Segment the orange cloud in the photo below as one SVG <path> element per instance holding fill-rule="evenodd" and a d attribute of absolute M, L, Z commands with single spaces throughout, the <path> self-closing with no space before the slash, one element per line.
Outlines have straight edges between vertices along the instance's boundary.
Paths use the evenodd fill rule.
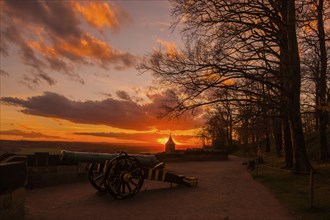
<path fill-rule="evenodd" d="M 2 97 L 0 100 L 7 104 L 21 107 L 22 108 L 21 112 L 31 115 L 36 115 L 51 118 L 64 119 L 76 123 L 84 124 L 105 125 L 117 128 L 143 131 L 144 130 L 156 129 L 163 130 L 169 129 L 174 130 L 183 130 L 196 128 L 202 122 L 190 115 L 186 115 L 175 122 L 170 120 L 156 118 L 161 106 L 170 94 L 166 93 L 153 97 L 152 102 L 142 105 L 130 100 L 117 100 L 110 98 L 99 101 L 75 101 L 58 94 L 50 92 L 46 92 L 40 96 L 33 96 L 25 100 L 24 99 L 9 97 Z"/>
<path fill-rule="evenodd" d="M 169 134 L 145 132 L 146 133 L 136 132 L 138 133 L 108 132 L 76 132 L 75 135 L 90 136 L 98 137 L 103 138 L 111 138 L 111 140 L 113 140 L 117 142 L 127 141 L 132 143 L 136 143 L 155 144 L 163 145 L 167 142 Z M 189 134 L 191 135 L 183 135 L 177 134 L 174 138 L 172 134 L 172 137 L 175 143 L 179 146 L 179 145 L 190 146 L 195 146 L 199 144 L 199 140 L 197 139 L 195 135 Z"/>
<path fill-rule="evenodd" d="M 70 41 L 65 41 L 63 40 L 59 42 L 57 50 L 62 52 L 62 55 L 69 54 L 74 56 L 83 58 L 83 57 L 92 59 L 100 61 L 103 63 L 114 62 L 120 60 L 126 54 L 114 49 L 111 46 L 104 42 L 93 37 L 86 33 L 86 34 L 79 39 L 75 39 Z M 128 65 L 132 65 L 134 57 L 131 54 L 128 60 Z"/>
<path fill-rule="evenodd" d="M 56 49 L 45 45 L 40 42 L 35 41 L 31 41 L 26 43 L 28 44 L 28 45 L 35 50 L 36 50 L 43 54 L 43 55 L 58 56 L 59 54 Z"/>
<path fill-rule="evenodd" d="M 134 66 L 136 57 L 129 53 L 120 51 L 115 49 L 105 41 L 99 39 L 94 36 L 82 25 L 82 21 L 85 21 L 101 31 L 106 28 L 116 31 L 129 20 L 128 14 L 122 9 L 113 3 L 110 5 L 105 1 L 95 1 L 89 2 L 79 1 L 52 1 L 34 0 L 33 4 L 28 1 L 1 1 L 1 21 L 2 29 L 1 34 L 2 44 L 0 47 L 0 53 L 9 55 L 9 46 L 12 44 L 18 46 L 18 51 L 23 63 L 27 66 L 32 68 L 30 74 L 24 74 L 23 81 L 27 86 L 32 87 L 38 85 L 42 82 L 46 82 L 50 85 L 54 85 L 56 81 L 48 71 L 61 72 L 68 75 L 71 79 L 79 81 L 83 83 L 84 81 L 76 71 L 81 65 L 99 65 L 104 68 L 108 68 L 111 64 L 116 70 L 122 70 Z"/>
<path fill-rule="evenodd" d="M 123 21 L 122 19 L 128 20 L 125 18 L 129 17 L 124 13 L 119 11 L 114 7 L 110 7 L 108 3 L 96 2 L 90 2 L 85 4 L 81 4 L 78 2 L 74 2 L 73 5 L 74 10 L 80 13 L 85 19 L 88 23 L 102 30 L 106 27 L 107 27 L 115 31 L 119 29 L 120 25 Z"/>
<path fill-rule="evenodd" d="M 97 62 L 104 67 L 111 63 L 116 65 L 116 67 L 130 67 L 134 65 L 136 57 L 128 53 L 115 50 L 108 44 L 86 33 L 80 38 L 64 39 L 57 39 L 52 46 L 47 45 L 42 42 L 30 41 L 26 44 L 34 51 L 39 53 L 43 57 L 47 57 L 50 64 L 55 59 L 57 59 L 57 62 L 53 62 L 53 69 L 56 69 L 54 65 L 63 66 L 68 64 L 63 60 L 77 62 L 86 63 L 85 61 Z M 66 67 L 67 70 L 71 68 Z"/>
<path fill-rule="evenodd" d="M 235 79 L 232 79 L 228 77 L 219 76 L 222 74 L 214 73 L 209 71 L 208 70 L 206 74 L 201 76 L 201 79 L 206 81 L 210 81 L 207 83 L 211 83 L 218 82 L 218 84 L 221 84 L 225 86 L 232 86 L 236 84 L 236 83 Z"/>
<path fill-rule="evenodd" d="M 173 58 L 181 54 L 179 52 L 177 49 L 177 45 L 175 43 L 167 41 L 161 39 L 157 39 L 157 41 L 163 48 L 164 46 L 165 51 L 168 57 Z"/>
<path fill-rule="evenodd" d="M 16 129 L 11 129 L 13 130 L 7 130 L 1 131 L 1 136 L 18 136 L 23 138 L 38 139 L 42 138 L 49 139 L 57 139 L 61 138 L 59 136 L 55 136 L 49 135 L 43 133 L 32 131 L 24 131 Z"/>

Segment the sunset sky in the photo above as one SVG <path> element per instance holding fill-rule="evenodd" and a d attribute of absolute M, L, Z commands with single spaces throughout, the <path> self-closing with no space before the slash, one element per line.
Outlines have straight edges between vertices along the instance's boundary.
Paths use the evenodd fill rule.
<path fill-rule="evenodd" d="M 199 146 L 199 140 L 195 138 L 196 130 L 201 123 L 201 119 L 188 116 L 178 120 L 158 119 L 159 107 L 167 97 L 168 91 L 158 88 L 154 78 L 150 73 L 140 74 L 135 68 L 145 55 L 161 48 L 168 51 L 175 50 L 181 46 L 179 30 L 171 31 L 170 3 L 166 1 L 53 1 L 29 0 L 27 1 L 0 1 L 1 13 L 0 75 L 1 79 L 1 140 L 51 140 L 122 143 L 133 144 L 159 145 L 164 143 L 170 132 L 177 143 L 187 146 Z"/>

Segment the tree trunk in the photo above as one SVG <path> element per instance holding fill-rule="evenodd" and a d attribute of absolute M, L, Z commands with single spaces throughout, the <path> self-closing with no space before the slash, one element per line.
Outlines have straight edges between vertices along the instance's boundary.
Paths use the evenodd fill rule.
<path fill-rule="evenodd" d="M 281 121 L 277 119 L 274 119 L 272 125 L 273 129 L 273 134 L 275 142 L 277 157 L 281 157 L 282 155 L 282 148 L 283 150 L 282 143 L 282 130 Z"/>
<path fill-rule="evenodd" d="M 297 38 L 296 29 L 295 1 L 296 0 L 287 0 L 287 20 L 288 48 L 288 71 L 290 83 L 290 87 L 288 92 L 290 105 L 288 111 L 289 109 L 289 119 L 290 125 L 293 141 L 294 157 L 295 161 L 294 168 L 297 172 L 304 171 L 309 172 L 311 168 L 311 165 L 308 158 L 305 145 L 304 136 L 301 117 L 300 112 L 300 94 L 301 80 L 300 61 Z"/>
<path fill-rule="evenodd" d="M 243 128 L 243 139 L 244 151 L 245 155 L 248 151 L 248 137 L 249 133 L 248 135 L 249 131 L 248 133 L 249 127 L 248 129 L 249 125 L 248 127 L 249 123 L 248 125 L 248 119 L 244 119 Z"/>
<path fill-rule="evenodd" d="M 288 119 L 287 117 L 283 117 L 282 120 L 282 127 L 282 146 L 284 150 L 285 154 L 285 167 L 288 169 L 292 169 L 293 167 L 293 156 L 292 141 Z"/>
<path fill-rule="evenodd" d="M 320 107 L 319 109 L 320 104 L 320 100 L 319 93 L 320 95 L 319 82 L 319 76 L 316 76 L 315 81 L 315 123 L 316 121 L 315 126 L 315 130 L 316 132 L 319 131 L 319 126 L 320 128 L 319 124 L 320 116 L 319 118 L 320 112 Z"/>
<path fill-rule="evenodd" d="M 266 125 L 265 132 L 266 130 L 265 135 L 265 150 L 268 154 L 271 150 L 270 145 L 270 136 L 271 136 L 270 132 L 271 134 L 270 129 L 270 119 L 268 116 L 266 119 L 266 123 L 265 123 Z"/>
<path fill-rule="evenodd" d="M 319 126 L 319 131 L 320 153 L 320 159 L 326 159 L 330 157 L 328 152 L 326 132 L 327 126 L 328 114 L 326 110 L 324 109 L 326 105 L 326 84 L 327 62 L 327 54 L 325 40 L 325 35 L 323 19 L 323 12 L 324 2 L 323 0 L 319 0 L 317 11 L 318 12 L 317 16 L 318 24 L 318 36 L 320 51 L 320 73 L 318 82 L 319 86 L 319 108 L 318 112 Z"/>
<path fill-rule="evenodd" d="M 282 23 L 280 23 L 280 48 L 280 80 L 282 89 L 281 90 L 281 109 L 280 113 L 281 117 L 282 139 L 282 147 L 284 151 L 285 155 L 285 167 L 289 169 L 293 169 L 293 156 L 292 141 L 289 123 L 288 119 L 290 102 L 289 97 L 289 93 L 291 86 L 290 84 L 292 80 L 289 77 L 289 65 L 290 65 L 289 61 L 288 40 L 288 32 L 287 34 L 288 29 L 286 24 L 288 12 L 287 14 L 287 0 L 282 0 L 282 6 L 280 11 L 282 19 Z"/>
<path fill-rule="evenodd" d="M 265 148 L 266 148 L 265 150 L 268 154 L 270 151 L 270 138 L 268 133 L 266 134 L 265 143 Z"/>
<path fill-rule="evenodd" d="M 233 120 L 232 115 L 230 110 L 229 115 L 229 122 L 228 131 L 229 129 L 228 136 L 228 141 L 229 147 L 232 147 L 233 143 L 233 134 L 232 136 L 233 132 Z"/>

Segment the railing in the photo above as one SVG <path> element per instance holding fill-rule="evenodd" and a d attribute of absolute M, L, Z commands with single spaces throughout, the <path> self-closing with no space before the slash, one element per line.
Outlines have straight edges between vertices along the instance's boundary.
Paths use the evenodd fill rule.
<path fill-rule="evenodd" d="M 316 176 L 314 170 L 312 169 L 306 172 L 300 171 L 300 172 L 293 170 L 283 168 L 279 167 L 281 161 L 283 165 L 283 159 L 278 158 L 273 156 L 266 155 L 262 155 L 263 161 L 265 162 L 261 163 L 256 158 L 255 163 L 255 168 L 253 172 L 256 177 L 264 176 L 262 172 L 266 172 L 263 168 L 270 169 L 277 172 L 283 173 L 287 173 L 289 178 L 293 176 L 298 183 L 304 188 L 304 195 L 308 196 L 309 208 L 314 208 L 318 205 L 314 205 L 319 198 L 323 196 L 321 191 L 323 186 L 329 185 L 329 177 L 323 176 L 321 172 L 316 172 Z M 315 165 L 318 167 L 325 168 L 330 165 L 324 164 L 326 165 L 319 166 Z M 299 175 L 292 175 L 297 173 Z"/>

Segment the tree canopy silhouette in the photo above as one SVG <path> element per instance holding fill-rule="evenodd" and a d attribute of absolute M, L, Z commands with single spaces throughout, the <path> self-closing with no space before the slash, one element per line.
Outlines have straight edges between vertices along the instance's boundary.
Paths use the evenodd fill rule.
<path fill-rule="evenodd" d="M 300 106 L 301 86 L 301 63 L 297 31 L 299 12 L 307 7 L 305 2 L 301 3 L 293 0 L 270 0 L 266 1 L 256 0 L 226 0 L 222 1 L 214 0 L 171 0 L 172 10 L 172 15 L 174 19 L 173 27 L 181 29 L 183 39 L 185 43 L 184 48 L 173 51 L 169 51 L 162 48 L 149 54 L 138 68 L 142 71 L 151 71 L 167 87 L 171 86 L 177 89 L 176 105 L 172 105 L 169 111 L 181 112 L 202 106 L 229 102 L 244 105 L 255 105 L 260 107 L 253 114 L 263 116 L 265 123 L 275 125 L 275 120 L 280 121 L 282 132 L 280 136 L 283 140 L 281 144 L 286 154 L 286 166 L 297 171 L 309 171 L 311 167 L 306 151 Z M 245 120 L 245 126 L 252 122 L 251 117 Z"/>

